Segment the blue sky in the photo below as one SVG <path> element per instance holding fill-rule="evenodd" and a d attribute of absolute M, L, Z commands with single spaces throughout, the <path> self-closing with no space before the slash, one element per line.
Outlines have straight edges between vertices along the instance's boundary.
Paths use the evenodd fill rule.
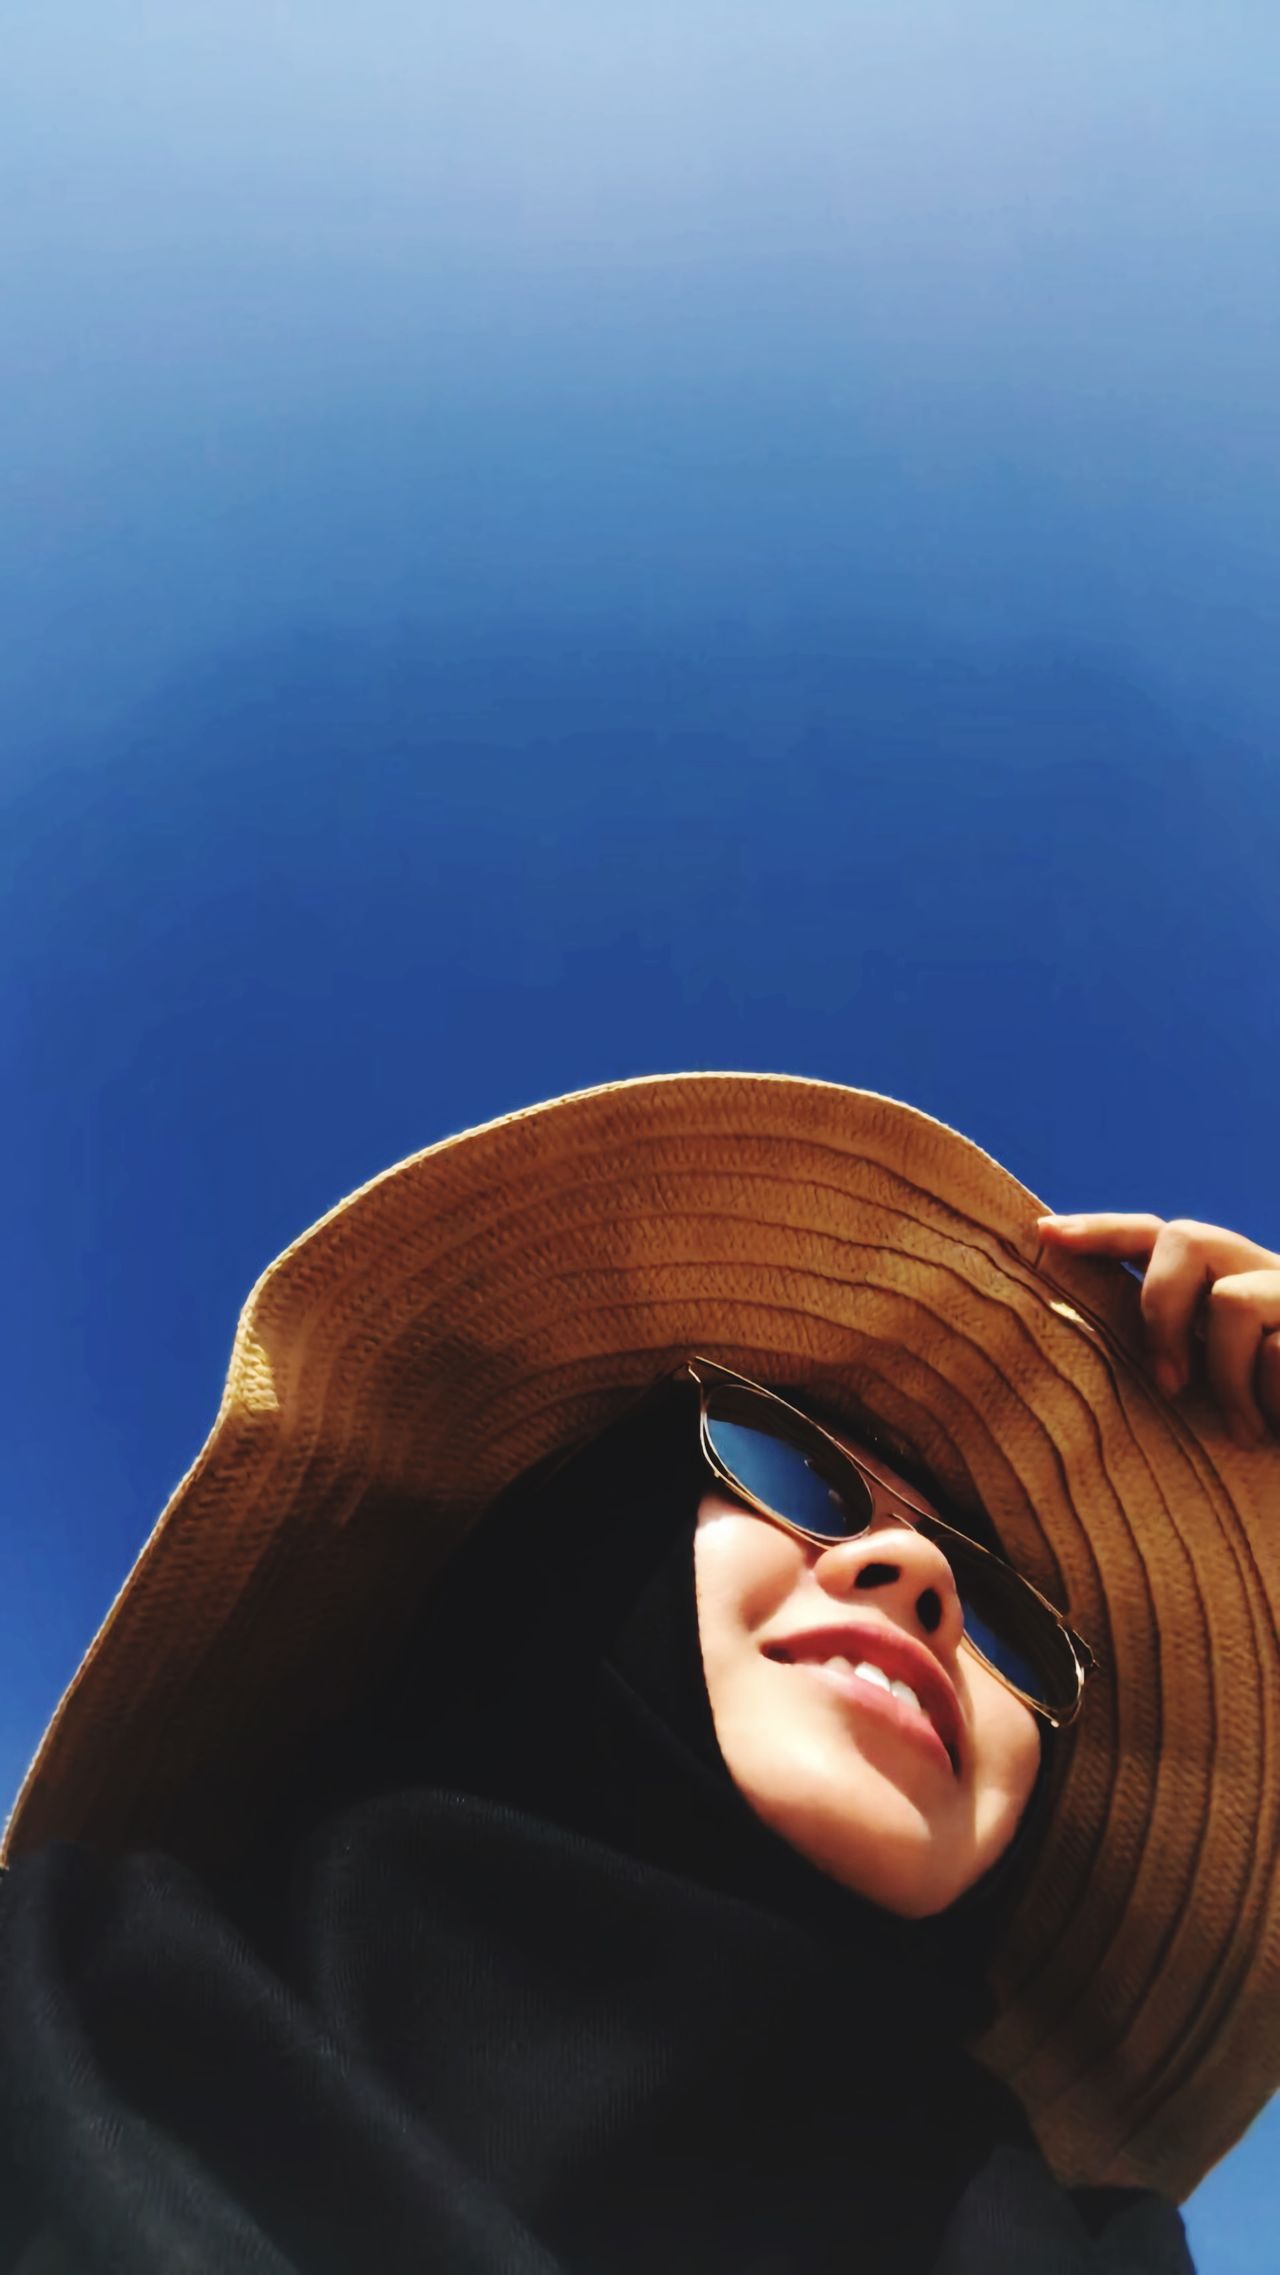
<path fill-rule="evenodd" d="M 974 1135 L 1054 1205 L 1143 1207 L 1222 1220 L 1280 1247 L 1275 1131 L 1280 541 L 1280 196 L 1273 156 L 1278 19 L 1256 4 L 903 5 L 651 0 L 629 11 L 564 0 L 431 6 L 54 0 L 7 27 L 0 113 L 0 804 L 11 1302 L 4 1313 L 6 1523 L 0 1536 L 0 1784 L 11 1789 L 80 1650 L 213 1415 L 239 1301 L 263 1262 L 334 1199 L 402 1153 L 502 1109 L 615 1075 L 704 1064 L 807 1072 L 904 1095 Z M 1274 2110 L 1190 2208 L 1203 2275 L 1262 2275 L 1274 2222 Z"/>

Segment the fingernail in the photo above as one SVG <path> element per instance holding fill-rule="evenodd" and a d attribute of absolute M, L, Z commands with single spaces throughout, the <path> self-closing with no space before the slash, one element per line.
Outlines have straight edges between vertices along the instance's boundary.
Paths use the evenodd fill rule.
<path fill-rule="evenodd" d="M 1183 1373 L 1174 1360 L 1163 1357 L 1156 1360 L 1154 1367 L 1154 1376 L 1158 1386 L 1165 1396 L 1171 1399 L 1178 1397 L 1183 1389 Z"/>

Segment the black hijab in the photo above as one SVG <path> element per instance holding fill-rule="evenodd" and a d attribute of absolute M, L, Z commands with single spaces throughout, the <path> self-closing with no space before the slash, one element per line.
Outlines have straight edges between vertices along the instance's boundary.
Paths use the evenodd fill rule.
<path fill-rule="evenodd" d="M 693 1517 L 704 1480 L 686 1410 L 637 1416 L 559 1473 L 528 1479 L 492 1511 L 431 1595 L 403 1658 L 364 1706 L 297 1759 L 249 1855 L 217 1884 L 159 1853 L 110 1860 L 55 1846 L 13 1868 L 0 1915 L 0 2106 L 13 2250 L 42 2221 L 83 2275 L 410 2275 L 902 2275 L 1187 2268 L 1178 2217 L 1154 2198 L 1064 2195 L 1042 2165 L 1016 2103 L 963 2049 L 986 2010 L 985 1974 L 1034 1825 L 981 1886 L 934 1922 L 899 1921 L 837 1886 L 761 1824 L 740 1797 L 720 1758 L 701 1670 L 692 1564 Z"/>

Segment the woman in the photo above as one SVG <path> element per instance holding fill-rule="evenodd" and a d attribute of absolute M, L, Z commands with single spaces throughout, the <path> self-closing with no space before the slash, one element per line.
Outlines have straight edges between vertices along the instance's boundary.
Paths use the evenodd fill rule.
<path fill-rule="evenodd" d="M 262 1278 L 242 1317 L 223 1408 L 57 1715 L 13 1815 L 0 1952 L 0 2089 L 14 2254 L 43 2269 L 455 2270 L 626 2275 L 631 2271 L 1185 2270 L 1178 2198 L 1234 2140 L 1274 2085 L 1276 1637 L 1279 1260 L 1230 1234 L 1130 1218 L 1046 1221 L 1028 1193 L 954 1132 L 888 1100 L 780 1077 L 688 1076 L 610 1086 L 511 1117 L 405 1162 L 326 1217 Z M 1136 1282 L 1089 1251 L 1149 1262 L 1140 1309 Z"/>

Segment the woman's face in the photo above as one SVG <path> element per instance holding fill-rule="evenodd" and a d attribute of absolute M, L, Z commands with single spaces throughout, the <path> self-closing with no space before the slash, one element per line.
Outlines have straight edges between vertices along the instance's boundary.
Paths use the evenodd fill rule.
<path fill-rule="evenodd" d="M 1010 1844 L 1036 1779 L 1041 1754 L 1035 1716 L 960 1643 L 963 1619 L 952 1571 L 940 1549 L 904 1524 L 882 1523 L 857 1539 L 819 1548 L 752 1513 L 716 1486 L 700 1504 L 695 1547 L 697 1601 L 704 1670 L 719 1745 L 731 1776 L 759 1816 L 807 1859 L 850 1888 L 893 1913 L 919 1918 L 943 1911 L 982 1876 Z M 876 1471 L 890 1483 L 903 1483 L 877 1454 Z M 883 1686 L 885 1676 L 914 1692 L 916 1702 Z"/>

